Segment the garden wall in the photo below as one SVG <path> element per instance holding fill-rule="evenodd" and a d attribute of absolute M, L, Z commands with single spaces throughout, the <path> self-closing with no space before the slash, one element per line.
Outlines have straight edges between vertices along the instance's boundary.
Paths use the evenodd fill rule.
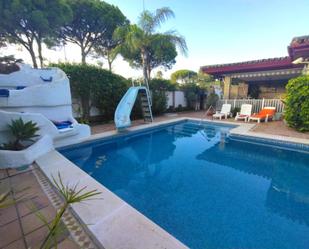
<path fill-rule="evenodd" d="M 187 107 L 187 103 L 184 92 L 182 91 L 168 91 L 167 94 L 167 108 L 171 107 L 175 108 L 181 105 L 183 107 Z"/>
<path fill-rule="evenodd" d="M 180 106 L 185 107 L 187 107 L 187 103 L 184 92 L 182 91 L 168 91 L 166 92 L 167 100 L 167 104 L 166 108 L 167 108 L 171 107 L 176 108 Z M 77 100 L 73 98 L 72 102 L 73 112 L 73 116 L 77 118 L 81 117 L 80 112 L 80 104 Z M 94 107 L 91 107 L 90 112 L 90 116 L 93 117 L 98 117 L 101 115 L 98 109 Z"/>

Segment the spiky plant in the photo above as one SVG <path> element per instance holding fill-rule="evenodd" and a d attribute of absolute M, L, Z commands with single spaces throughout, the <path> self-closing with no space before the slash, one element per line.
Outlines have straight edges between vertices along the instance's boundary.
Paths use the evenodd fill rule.
<path fill-rule="evenodd" d="M 9 207 L 11 205 L 15 203 L 13 201 L 9 199 L 10 193 L 10 191 L 7 191 L 3 193 L 0 193 L 0 209 L 3 208 Z"/>
<path fill-rule="evenodd" d="M 36 214 L 41 220 L 47 226 L 49 231 L 40 248 L 41 249 L 48 249 L 53 246 L 57 249 L 57 236 L 63 232 L 63 228 L 61 220 L 65 212 L 71 204 L 84 202 L 93 199 L 93 197 L 102 193 L 96 190 L 85 191 L 87 187 L 78 188 L 78 183 L 71 187 L 69 185 L 65 185 L 62 180 L 59 172 L 58 174 L 58 181 L 53 177 L 54 184 L 59 192 L 63 198 L 64 202 L 62 207 L 58 210 L 54 219 L 49 223 L 45 217 L 40 213 Z"/>
<path fill-rule="evenodd" d="M 23 193 L 21 197 L 18 197 L 12 198 L 13 191 L 9 188 L 3 187 L 0 190 L 0 209 L 9 207 L 13 205 L 28 199 L 30 197 L 26 194 L 28 193 Z M 25 188 L 19 190 L 14 193 L 21 193 L 29 189 L 29 187 L 25 187 Z M 1 185 L 1 181 L 0 183 Z"/>
<path fill-rule="evenodd" d="M 16 150 L 20 150 L 24 148 L 23 142 L 30 141 L 34 141 L 33 139 L 38 136 L 40 136 L 35 133 L 40 130 L 39 129 L 39 128 L 36 123 L 35 123 L 31 121 L 25 122 L 20 118 L 18 119 L 10 121 L 12 122 L 8 126 L 11 132 L 15 139 L 12 143 L 6 146 L 9 147 L 13 147 L 10 149 Z"/>

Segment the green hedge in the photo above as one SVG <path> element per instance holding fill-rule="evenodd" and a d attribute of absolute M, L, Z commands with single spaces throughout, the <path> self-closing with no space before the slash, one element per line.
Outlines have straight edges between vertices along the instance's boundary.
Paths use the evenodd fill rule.
<path fill-rule="evenodd" d="M 285 120 L 287 121 L 288 125 L 302 132 L 309 131 L 309 76 L 300 76 L 289 81 L 286 87 L 287 93 L 285 101 Z"/>
<path fill-rule="evenodd" d="M 79 100 L 81 104 L 80 111 L 83 121 L 88 122 L 90 118 L 90 108 L 93 106 L 99 109 L 105 122 L 108 121 L 113 120 L 115 110 L 119 102 L 126 91 L 131 85 L 128 80 L 118 75 L 111 73 L 111 72 L 93 65 L 83 64 L 59 63 L 61 64 L 51 64 L 50 66 L 62 68 L 61 69 L 66 73 L 70 80 L 71 91 L 73 97 Z M 152 110 L 155 115 L 161 114 L 166 111 L 166 107 L 167 99 L 165 91 L 174 90 L 176 86 L 168 80 L 158 79 L 152 79 L 149 84 L 152 92 L 152 104 L 153 102 Z M 132 114 L 132 118 L 141 118 L 142 115 L 139 98 L 135 104 Z"/>
<path fill-rule="evenodd" d="M 167 97 L 166 92 L 168 91 L 172 91 L 176 89 L 176 85 L 174 84 L 169 80 L 155 78 L 150 80 L 149 87 L 152 93 L 152 111 L 154 115 L 158 115 L 163 113 L 166 111 L 167 107 Z"/>
<path fill-rule="evenodd" d="M 91 105 L 98 108 L 102 115 L 105 121 L 112 120 L 116 108 L 120 100 L 126 91 L 129 85 L 126 79 L 107 70 L 92 65 L 82 64 L 61 63 L 59 64 L 52 64 L 52 66 L 61 68 L 68 76 L 70 80 L 71 91 L 74 98 L 77 98 L 81 104 L 80 112 L 83 120 L 85 121 L 89 121 Z"/>

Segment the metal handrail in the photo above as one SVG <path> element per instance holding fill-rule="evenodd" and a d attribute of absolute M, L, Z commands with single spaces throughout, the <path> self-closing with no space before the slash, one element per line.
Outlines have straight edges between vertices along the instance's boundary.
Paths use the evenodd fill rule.
<path fill-rule="evenodd" d="M 207 114 L 210 110 L 212 107 L 215 111 L 215 108 L 211 105 L 207 110 L 205 113 L 205 116 L 200 119 L 200 121 L 199 125 L 201 125 L 204 119 L 205 120 L 207 116 Z"/>

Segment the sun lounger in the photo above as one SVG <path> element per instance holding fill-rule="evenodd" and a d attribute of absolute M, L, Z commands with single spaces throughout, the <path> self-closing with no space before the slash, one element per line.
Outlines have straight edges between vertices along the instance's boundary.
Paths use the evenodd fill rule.
<path fill-rule="evenodd" d="M 238 120 L 244 120 L 246 123 L 248 120 L 248 119 L 251 115 L 252 109 L 252 105 L 250 104 L 244 104 L 240 106 L 242 107 L 241 108 L 240 112 L 238 112 L 235 118 L 236 122 Z"/>
<path fill-rule="evenodd" d="M 226 120 L 231 114 L 231 104 L 223 104 L 221 110 L 222 111 L 217 111 L 213 116 L 213 118 L 219 118 L 221 120 L 223 116 Z"/>
<path fill-rule="evenodd" d="M 256 113 L 250 116 L 248 121 L 252 121 L 250 120 L 257 121 L 259 124 L 263 119 L 266 122 L 268 122 L 269 119 L 272 119 L 276 111 L 276 108 L 274 107 L 265 107 L 258 113 Z"/>

